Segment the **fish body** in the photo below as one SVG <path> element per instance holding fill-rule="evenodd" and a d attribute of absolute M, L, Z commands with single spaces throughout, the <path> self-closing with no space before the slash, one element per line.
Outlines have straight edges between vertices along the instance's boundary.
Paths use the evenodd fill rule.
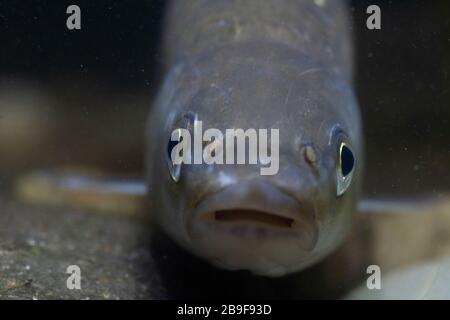
<path fill-rule="evenodd" d="M 360 114 L 352 85 L 352 47 L 347 8 L 342 1 L 238 1 L 198 1 L 171 1 L 168 10 L 163 48 L 165 79 L 148 119 L 146 169 L 151 213 L 170 237 L 183 247 L 217 266 L 232 270 L 249 270 L 258 275 L 278 276 L 303 269 L 323 258 L 341 243 L 352 223 L 359 193 L 362 164 L 362 147 Z M 258 165 L 182 164 L 178 169 L 179 179 L 174 180 L 170 154 L 171 133 L 179 127 L 190 129 L 196 120 L 201 120 L 204 128 L 216 128 L 223 132 L 231 128 L 279 129 L 279 171 L 276 175 L 262 176 Z"/>

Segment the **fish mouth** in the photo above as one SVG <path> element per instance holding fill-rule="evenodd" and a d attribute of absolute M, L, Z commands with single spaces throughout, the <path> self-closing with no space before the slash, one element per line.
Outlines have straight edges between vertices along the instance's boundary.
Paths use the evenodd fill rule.
<path fill-rule="evenodd" d="M 302 249 L 310 251 L 315 247 L 318 237 L 318 228 L 314 205 L 309 201 L 299 201 L 284 191 L 268 183 L 250 183 L 229 186 L 218 192 L 204 198 L 197 206 L 188 222 L 188 232 L 194 240 L 220 237 L 227 240 L 234 238 L 244 241 L 269 241 L 273 239 L 291 241 L 296 241 Z"/>
<path fill-rule="evenodd" d="M 254 223 L 268 226 L 278 228 L 290 228 L 294 227 L 295 220 L 291 218 L 287 218 L 273 213 L 250 209 L 226 209 L 224 210 L 218 210 L 214 212 L 214 216 L 213 218 L 215 221 L 229 223 Z"/>

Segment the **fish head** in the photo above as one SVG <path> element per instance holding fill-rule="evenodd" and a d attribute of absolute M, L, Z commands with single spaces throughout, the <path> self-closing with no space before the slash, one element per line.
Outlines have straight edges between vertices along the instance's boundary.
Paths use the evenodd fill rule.
<path fill-rule="evenodd" d="M 149 122 L 148 177 L 152 210 L 167 233 L 182 246 L 198 256 L 217 266 L 230 270 L 249 270 L 255 274 L 269 276 L 279 276 L 306 268 L 327 255 L 341 243 L 352 223 L 359 191 L 362 162 L 361 129 L 359 113 L 351 85 L 337 74 L 283 47 L 255 58 L 255 48 L 234 48 L 213 55 L 211 59 L 200 58 L 197 63 L 185 64 L 174 70 L 167 80 Z M 259 135 L 261 129 L 267 130 L 266 143 L 267 151 L 272 157 L 272 163 L 248 163 L 250 151 L 246 151 L 246 163 L 226 163 L 228 129 L 254 129 L 259 143 L 265 138 Z M 172 159 L 174 144 L 171 138 L 180 127 L 191 133 L 190 161 L 194 162 L 195 135 L 200 133 L 201 161 L 197 163 L 174 165 Z M 223 163 L 206 163 L 204 151 L 211 146 L 222 145 Z M 214 140 L 204 141 L 201 137 L 210 128 L 219 133 Z M 271 166 L 273 170 L 268 175 L 261 172 Z"/>

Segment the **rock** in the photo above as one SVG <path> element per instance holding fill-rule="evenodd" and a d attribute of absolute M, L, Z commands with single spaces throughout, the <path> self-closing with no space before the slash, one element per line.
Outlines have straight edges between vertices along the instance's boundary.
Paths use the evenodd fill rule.
<path fill-rule="evenodd" d="M 142 299 L 165 298 L 165 291 L 158 274 L 154 272 L 154 258 L 148 249 L 150 246 L 149 225 L 110 215 L 97 215 L 75 210 L 31 207 L 8 200 L 2 195 L 0 201 L 0 276 L 0 299 Z M 81 290 L 69 290 L 65 284 L 69 276 L 66 272 L 69 265 L 78 265 L 81 270 Z"/>

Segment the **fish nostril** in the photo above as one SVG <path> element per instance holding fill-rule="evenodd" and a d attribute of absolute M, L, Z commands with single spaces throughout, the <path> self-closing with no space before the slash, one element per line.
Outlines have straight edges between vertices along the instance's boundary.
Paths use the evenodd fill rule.
<path fill-rule="evenodd" d="M 318 159 L 317 154 L 314 148 L 310 145 L 306 145 L 303 150 L 304 156 L 306 160 L 309 164 L 314 165 L 317 161 Z"/>

